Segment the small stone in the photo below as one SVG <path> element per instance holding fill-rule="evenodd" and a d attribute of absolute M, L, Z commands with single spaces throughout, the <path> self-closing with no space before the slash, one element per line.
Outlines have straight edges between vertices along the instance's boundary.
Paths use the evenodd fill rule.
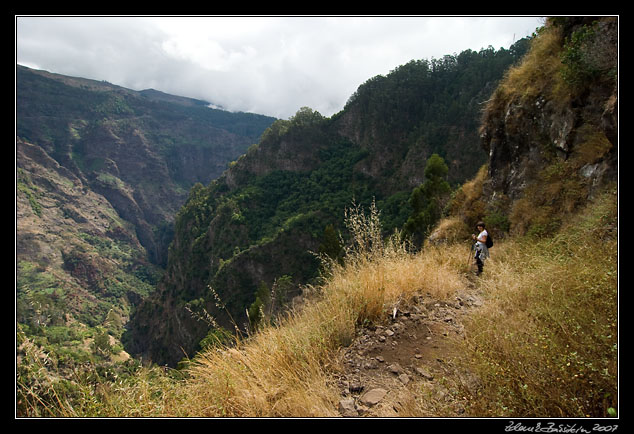
<path fill-rule="evenodd" d="M 363 405 L 361 405 L 358 403 L 357 402 L 356 408 L 358 412 L 359 416 L 363 416 L 369 413 L 369 408 Z"/>
<path fill-rule="evenodd" d="M 394 374 L 399 375 L 403 373 L 403 369 L 402 368 L 398 363 L 394 363 L 394 364 L 388 366 L 387 368 L 390 372 Z"/>
<path fill-rule="evenodd" d="M 340 400 L 339 405 L 339 410 L 340 414 L 344 417 L 358 417 L 359 415 L 357 410 L 355 407 L 354 398 L 348 398 Z"/>
<path fill-rule="evenodd" d="M 349 391 L 352 393 L 360 393 L 363 389 L 364 387 L 360 382 L 354 381 L 349 383 Z"/>
<path fill-rule="evenodd" d="M 408 375 L 406 374 L 400 374 L 398 377 L 401 382 L 405 385 L 406 385 L 409 383 L 410 379 Z"/>
<path fill-rule="evenodd" d="M 378 366 L 376 361 L 375 360 L 371 360 L 364 363 L 363 368 L 367 370 L 374 369 L 376 369 Z"/>
<path fill-rule="evenodd" d="M 387 393 L 385 389 L 380 388 L 376 388 L 370 390 L 364 394 L 360 398 L 360 402 L 365 405 L 371 406 L 375 405 L 382 400 Z"/>
<path fill-rule="evenodd" d="M 418 366 L 415 370 L 416 372 L 424 378 L 428 380 L 433 380 L 433 375 L 423 368 L 419 367 Z"/>

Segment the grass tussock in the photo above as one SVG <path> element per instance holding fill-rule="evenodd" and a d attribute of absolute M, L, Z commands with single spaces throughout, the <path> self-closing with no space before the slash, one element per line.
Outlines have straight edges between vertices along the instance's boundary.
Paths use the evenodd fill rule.
<path fill-rule="evenodd" d="M 531 99 L 549 92 L 559 97 L 553 99 L 558 100 L 566 96 L 567 92 L 561 74 L 562 65 L 560 54 L 563 44 L 563 34 L 561 28 L 554 26 L 541 27 L 539 36 L 531 41 L 531 47 L 520 64 L 509 69 L 496 92 L 498 96 L 521 95 L 525 98 Z"/>
<path fill-rule="evenodd" d="M 86 364 L 74 368 L 73 372 L 61 372 L 56 369 L 56 356 L 45 352 L 21 332 L 17 332 L 21 355 L 17 361 L 16 384 L 16 413 L 17 417 L 154 417 L 164 416 L 173 412 L 169 407 L 177 402 L 175 398 L 182 389 L 178 380 L 160 367 L 130 367 Z"/>
<path fill-rule="evenodd" d="M 466 227 L 462 232 L 462 236 L 470 234 L 469 229 L 474 228 L 477 222 L 483 219 L 483 216 L 487 214 L 487 205 L 483 197 L 483 187 L 488 178 L 488 168 L 485 164 L 479 170 L 473 179 L 467 181 L 457 190 L 448 206 L 449 213 L 456 218 L 465 223 Z M 444 223 L 452 218 L 442 220 L 441 225 L 448 224 Z"/>

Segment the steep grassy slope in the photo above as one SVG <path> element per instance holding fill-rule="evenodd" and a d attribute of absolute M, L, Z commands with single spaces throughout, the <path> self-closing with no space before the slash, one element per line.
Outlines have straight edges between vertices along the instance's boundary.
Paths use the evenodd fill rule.
<path fill-rule="evenodd" d="M 463 242 L 444 244 L 411 256 L 403 246 L 380 238 L 376 216 L 352 213 L 349 221 L 358 240 L 366 240 L 350 250 L 344 266 L 333 264 L 323 284 L 311 287 L 304 305 L 293 310 L 250 338 L 240 337 L 227 347 L 218 340 L 209 340 L 208 347 L 180 371 L 140 367 L 127 374 L 118 374 L 116 383 L 103 378 L 97 388 L 87 380 L 56 386 L 59 400 L 49 393 L 45 408 L 26 393 L 23 399 L 26 414 L 77 416 L 234 417 L 339 417 L 342 397 L 341 378 L 348 374 L 342 352 L 362 335 L 361 329 L 381 325 L 395 329 L 392 306 L 399 306 L 398 322 L 412 300 L 422 300 L 426 306 L 446 305 L 452 310 L 458 295 L 471 294 L 481 299 L 483 305 L 453 325 L 463 332 L 438 335 L 434 348 L 421 336 L 409 359 L 427 361 L 428 354 L 443 364 L 430 381 L 429 374 L 410 375 L 405 385 L 385 365 L 372 368 L 368 355 L 361 369 L 377 377 L 372 383 L 346 384 L 345 391 L 365 416 L 448 417 L 602 417 L 617 414 L 617 273 L 616 241 L 617 205 L 615 191 L 606 191 L 593 200 L 554 237 L 540 240 L 524 236 L 496 243 L 484 275 L 476 280 L 467 266 L 468 245 Z M 361 394 L 378 385 L 388 392 L 376 406 L 361 403 Z M 397 331 L 384 350 L 387 359 L 404 337 Z M 28 341 L 24 346 L 36 367 L 41 361 Z M 423 374 L 432 366 L 423 364 Z"/>

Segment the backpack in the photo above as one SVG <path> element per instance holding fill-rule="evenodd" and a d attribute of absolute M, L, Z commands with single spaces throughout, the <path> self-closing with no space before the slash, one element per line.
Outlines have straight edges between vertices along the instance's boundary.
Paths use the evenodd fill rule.
<path fill-rule="evenodd" d="M 490 234 L 489 235 L 488 233 L 487 238 L 485 243 L 487 248 L 491 248 L 494 244 L 492 238 Z"/>

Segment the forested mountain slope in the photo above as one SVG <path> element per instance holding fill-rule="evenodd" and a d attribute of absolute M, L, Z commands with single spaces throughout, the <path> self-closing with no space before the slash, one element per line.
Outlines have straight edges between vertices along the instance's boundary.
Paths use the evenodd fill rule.
<path fill-rule="evenodd" d="M 278 306 L 299 294 L 298 287 L 318 277 L 319 261 L 314 254 L 324 242 L 324 231 L 330 225 L 340 231 L 344 210 L 353 202 L 367 206 L 374 200 L 381 211 L 385 232 L 401 228 L 412 212 L 408 202 L 412 189 L 423 183 L 425 163 L 435 152 L 447 161 L 450 182 L 456 185 L 474 174 L 488 157 L 479 145 L 478 127 L 483 103 L 488 99 L 506 69 L 520 59 L 527 47 L 529 40 L 520 40 L 508 50 L 488 48 L 430 60 L 415 60 L 394 69 L 389 75 L 373 77 L 360 86 L 340 113 L 327 118 L 307 107 L 300 109 L 291 119 L 275 121 L 256 144 L 221 176 L 207 186 L 200 184 L 193 188 L 175 223 L 175 238 L 170 248 L 168 269 L 156 295 L 146 300 L 131 322 L 129 349 L 159 363 L 175 364 L 185 355 L 192 355 L 210 330 L 209 324 L 196 318 L 210 311 L 224 328 L 248 327 L 247 308 L 256 313 L 258 288 L 273 288 L 278 280 L 284 282 L 283 300 L 277 300 Z M 216 295 L 220 297 L 227 310 L 216 308 Z"/>
<path fill-rule="evenodd" d="M 196 182 L 208 182 L 220 175 L 229 163 L 244 152 L 275 119 L 265 116 L 243 113 L 231 113 L 209 108 L 204 101 L 172 96 L 153 90 L 137 92 L 104 82 L 71 77 L 34 70 L 18 65 L 16 71 L 16 126 L 18 138 L 39 146 L 59 164 L 65 167 L 91 189 L 107 198 L 124 219 L 134 224 L 136 235 L 153 262 L 165 264 L 167 244 L 163 237 L 175 214 L 186 198 L 188 189 Z"/>

